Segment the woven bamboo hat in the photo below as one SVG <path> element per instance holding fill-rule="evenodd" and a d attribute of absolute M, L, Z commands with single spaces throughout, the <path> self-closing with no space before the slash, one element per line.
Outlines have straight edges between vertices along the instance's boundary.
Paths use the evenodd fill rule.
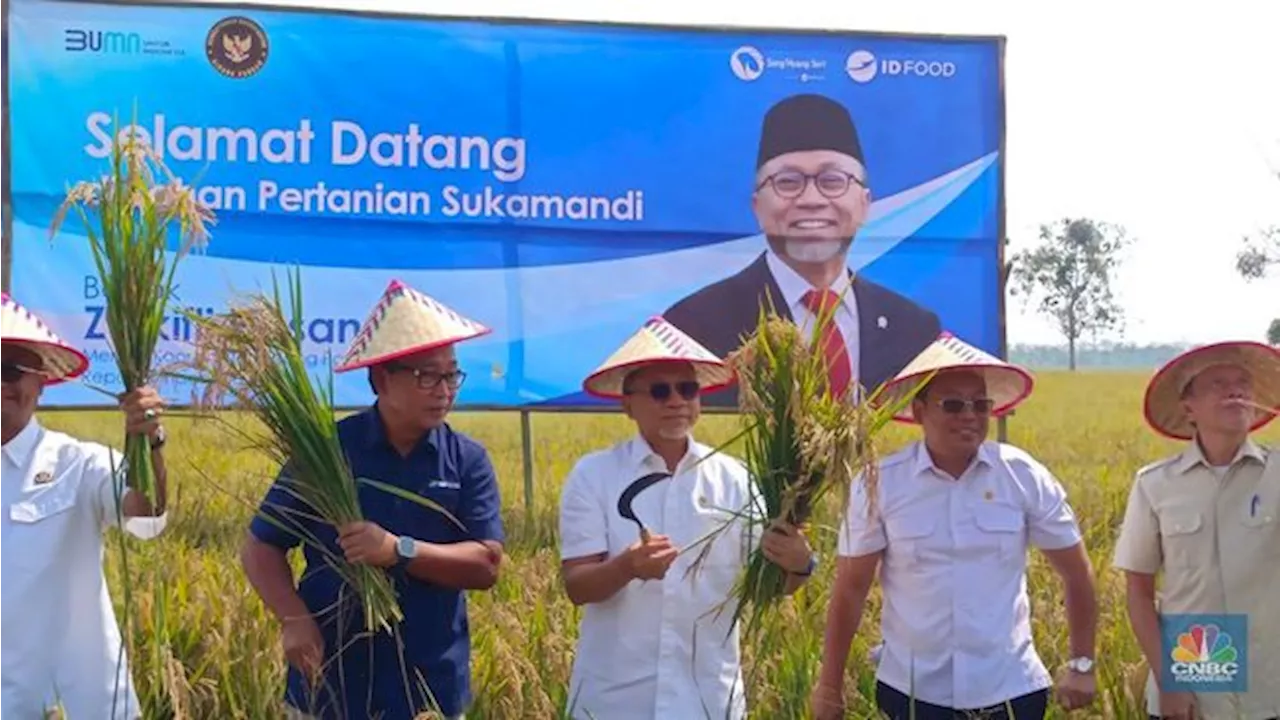
<path fill-rule="evenodd" d="M 0 340 L 5 346 L 14 345 L 22 346 L 41 357 L 43 367 L 39 369 L 45 377 L 44 385 L 48 386 L 79 377 L 89 368 L 89 361 L 86 355 L 64 341 L 40 319 L 4 292 L 0 308 Z"/>
<path fill-rule="evenodd" d="M 930 372 L 946 370 L 965 370 L 977 372 L 984 378 L 987 394 L 993 401 L 992 415 L 997 417 L 1006 414 L 1029 396 L 1034 386 L 1034 378 L 1026 369 L 1004 361 L 964 342 L 950 333 L 944 331 L 931 345 L 927 347 L 892 380 L 886 384 L 881 394 L 881 402 L 892 404 L 911 392 Z M 908 403 L 895 416 L 895 420 L 911 423 L 915 422 Z"/>
<path fill-rule="evenodd" d="M 488 334 L 491 329 L 458 313 L 453 309 L 397 280 L 392 280 L 379 302 L 372 310 L 335 371 L 342 372 L 375 365 L 413 354 L 441 347 Z"/>
<path fill-rule="evenodd" d="M 685 362 L 692 365 L 703 393 L 712 392 L 732 385 L 736 379 L 733 371 L 727 364 L 689 336 L 660 317 L 656 316 L 649 320 L 584 381 L 584 390 L 597 397 L 618 399 L 623 396 L 623 381 L 627 375 L 640 367 L 656 363 L 673 362 Z"/>
<path fill-rule="evenodd" d="M 1254 385 L 1254 402 L 1269 408 L 1280 408 L 1280 349 L 1253 341 L 1228 341 L 1195 348 L 1181 354 L 1168 362 L 1155 373 L 1148 384 L 1143 401 L 1144 416 L 1148 424 L 1160 434 L 1173 439 L 1190 440 L 1194 435 L 1194 428 L 1182 405 L 1183 391 L 1196 376 L 1211 367 L 1222 365 L 1236 365 L 1244 368 L 1251 374 Z M 1257 421 L 1251 426 L 1251 431 L 1261 428 L 1276 417 L 1278 413 L 1259 410 Z"/>

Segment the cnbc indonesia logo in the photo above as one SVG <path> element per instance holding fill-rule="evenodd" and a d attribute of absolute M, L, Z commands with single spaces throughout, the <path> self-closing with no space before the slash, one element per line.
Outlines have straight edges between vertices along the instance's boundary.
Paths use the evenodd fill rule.
<path fill-rule="evenodd" d="M 1171 663 L 1170 670 L 1175 680 L 1180 683 L 1208 684 L 1229 683 L 1235 681 L 1240 672 L 1239 653 L 1231 635 L 1215 624 L 1194 624 L 1185 632 L 1180 633 L 1170 654 Z"/>

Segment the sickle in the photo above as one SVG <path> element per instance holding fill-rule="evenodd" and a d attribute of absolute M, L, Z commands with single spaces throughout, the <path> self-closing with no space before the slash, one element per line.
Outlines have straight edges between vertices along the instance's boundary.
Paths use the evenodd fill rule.
<path fill-rule="evenodd" d="M 639 493 L 660 481 L 670 478 L 672 474 L 666 473 L 651 473 L 639 478 L 626 487 L 619 497 L 617 506 L 619 514 L 624 518 L 635 522 L 639 528 L 642 542 L 647 543 L 650 538 L 650 532 L 636 516 L 631 504 Z"/>

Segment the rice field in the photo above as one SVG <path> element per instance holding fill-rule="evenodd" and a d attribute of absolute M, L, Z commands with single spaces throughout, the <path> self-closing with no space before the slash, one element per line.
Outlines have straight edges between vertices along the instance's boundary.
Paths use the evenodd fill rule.
<path fill-rule="evenodd" d="M 245 582 L 235 552 L 246 525 L 275 468 L 218 423 L 172 417 L 168 422 L 171 513 L 169 529 L 158 542 L 129 542 L 129 576 L 122 576 L 119 538 L 113 533 L 107 545 L 109 582 L 121 621 L 125 618 L 124 583 L 130 583 L 134 607 L 126 637 L 135 680 L 148 718 L 279 718 L 284 669 L 277 626 Z M 576 457 L 629 435 L 630 424 L 622 415 L 533 415 L 534 489 L 531 507 L 525 508 L 519 414 L 459 414 L 451 422 L 487 445 L 501 479 L 509 544 L 501 581 L 492 591 L 469 597 L 473 639 L 473 684 L 477 697 L 468 718 L 502 720 L 558 717 L 565 705 L 578 613 L 557 586 L 557 490 Z M 1098 632 L 1099 698 L 1093 707 L 1072 717 L 1145 718 L 1132 676 L 1141 656 L 1125 622 L 1122 578 L 1110 568 L 1109 559 L 1134 471 L 1177 447 L 1144 428 L 1139 410 L 1146 374 L 1041 373 L 1037 391 L 1009 423 L 1009 440 L 1033 453 L 1059 475 L 1081 520 L 1098 579 L 1101 613 Z M 781 606 L 776 619 L 786 633 L 766 633 L 766 646 L 745 648 L 749 670 L 757 665 L 764 680 L 747 691 L 753 718 L 806 718 L 808 691 L 817 672 L 827 595 L 833 568 L 835 506 L 821 508 L 813 541 L 825 560 L 813 582 Z M 1061 585 L 1040 556 L 1032 551 L 1029 583 L 1037 645 L 1052 670 L 1066 660 L 1067 640 Z M 851 717 L 871 717 L 874 677 L 865 655 L 878 636 L 878 591 L 874 591 L 859 635 L 854 644 L 846 689 Z M 119 447 L 122 419 L 115 413 L 45 411 L 40 418 L 47 426 Z M 735 418 L 708 416 L 699 427 L 701 437 L 714 444 L 732 436 Z M 882 444 L 889 451 L 915 437 L 916 429 L 896 425 Z M 163 602 L 168 644 L 158 648 L 152 608 Z M 1258 436 L 1274 444 L 1280 441 L 1279 422 Z M 1051 706 L 1049 718 L 1066 717 L 1061 709 Z"/>

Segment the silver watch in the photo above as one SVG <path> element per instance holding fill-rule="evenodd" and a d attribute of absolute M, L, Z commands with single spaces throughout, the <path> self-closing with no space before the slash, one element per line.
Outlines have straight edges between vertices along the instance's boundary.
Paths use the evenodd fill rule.
<path fill-rule="evenodd" d="M 396 551 L 400 559 L 397 564 L 405 564 L 416 557 L 416 541 L 411 536 L 398 536 L 396 543 Z"/>
<path fill-rule="evenodd" d="M 1067 668 L 1075 672 L 1085 674 L 1090 673 L 1094 666 L 1094 661 L 1088 657 L 1076 657 L 1068 660 L 1066 664 Z"/>

